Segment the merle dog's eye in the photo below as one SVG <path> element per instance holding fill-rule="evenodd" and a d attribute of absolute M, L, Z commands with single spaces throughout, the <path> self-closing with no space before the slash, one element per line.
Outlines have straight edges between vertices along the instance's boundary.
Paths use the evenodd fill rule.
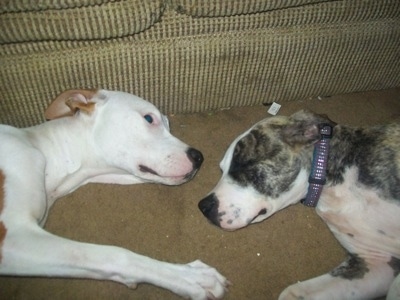
<path fill-rule="evenodd" d="M 144 117 L 147 122 L 151 124 L 153 123 L 153 117 L 150 115 L 145 115 Z"/>

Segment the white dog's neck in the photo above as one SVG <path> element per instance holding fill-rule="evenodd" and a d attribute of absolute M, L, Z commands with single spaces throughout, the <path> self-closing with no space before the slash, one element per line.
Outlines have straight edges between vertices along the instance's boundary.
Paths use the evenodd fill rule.
<path fill-rule="evenodd" d="M 86 116 L 74 116 L 54 120 L 32 127 L 24 129 L 27 134 L 32 145 L 35 148 L 41 153 L 45 168 L 45 187 L 49 202 L 53 201 L 71 192 L 80 186 L 90 181 L 94 177 L 104 174 L 109 174 L 118 170 L 106 165 L 105 161 L 96 153 L 95 143 L 91 134 L 85 127 L 88 127 L 93 120 Z M 73 118 L 81 118 L 78 122 Z"/>

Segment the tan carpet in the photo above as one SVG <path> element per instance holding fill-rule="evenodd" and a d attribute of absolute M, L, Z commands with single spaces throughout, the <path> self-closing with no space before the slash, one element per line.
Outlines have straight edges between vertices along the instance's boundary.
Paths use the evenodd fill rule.
<path fill-rule="evenodd" d="M 205 157 L 205 163 L 195 179 L 185 185 L 174 187 L 147 184 L 143 185 L 125 186 L 91 184 L 58 201 L 51 211 L 46 228 L 53 233 L 81 241 L 117 245 L 162 260 L 179 263 L 186 263 L 198 258 L 215 267 L 234 283 L 225 299 L 276 299 L 282 289 L 288 285 L 329 271 L 344 259 L 344 252 L 313 210 L 298 204 L 278 213 L 266 221 L 235 232 L 226 232 L 210 225 L 197 208 L 197 202 L 212 189 L 220 175 L 218 164 L 230 142 L 255 122 L 267 116 L 267 108 L 259 106 L 199 114 L 170 116 L 172 131 L 176 136 L 202 151 Z M 180 299 L 168 291 L 143 283 L 134 291 L 118 283 L 89 280 L 0 277 L 0 299 Z M 392 90 L 345 95 L 292 103 L 283 105 L 279 114 L 290 114 L 301 108 L 309 108 L 320 113 L 327 113 L 332 120 L 340 123 L 363 125 L 387 122 L 400 116 L 400 88 Z"/>

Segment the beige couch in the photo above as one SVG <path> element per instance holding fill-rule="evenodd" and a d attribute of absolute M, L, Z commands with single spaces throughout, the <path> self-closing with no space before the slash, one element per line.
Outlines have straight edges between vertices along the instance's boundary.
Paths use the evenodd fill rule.
<path fill-rule="evenodd" d="M 68 88 L 104 88 L 128 91 L 150 100 L 166 113 L 193 112 L 276 101 L 281 102 L 356 91 L 380 89 L 400 86 L 400 0 L 349 0 L 339 1 L 295 0 L 282 1 L 276 0 L 119 0 L 68 0 L 58 1 L 0 0 L 0 122 L 21 126 L 33 125 L 43 120 L 43 110 L 56 94 Z"/>

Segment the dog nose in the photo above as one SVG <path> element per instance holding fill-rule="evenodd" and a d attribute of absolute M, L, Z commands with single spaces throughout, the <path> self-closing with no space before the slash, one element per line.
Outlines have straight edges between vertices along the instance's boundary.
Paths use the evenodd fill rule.
<path fill-rule="evenodd" d="M 213 193 L 212 193 L 200 201 L 198 205 L 199 208 L 205 217 L 209 219 L 213 224 L 220 227 L 220 222 L 218 216 L 218 211 L 219 201 L 215 194 Z"/>
<path fill-rule="evenodd" d="M 201 165 L 204 159 L 202 153 L 199 151 L 193 148 L 189 148 L 187 151 L 187 154 L 192 163 L 194 168 L 199 168 Z"/>

